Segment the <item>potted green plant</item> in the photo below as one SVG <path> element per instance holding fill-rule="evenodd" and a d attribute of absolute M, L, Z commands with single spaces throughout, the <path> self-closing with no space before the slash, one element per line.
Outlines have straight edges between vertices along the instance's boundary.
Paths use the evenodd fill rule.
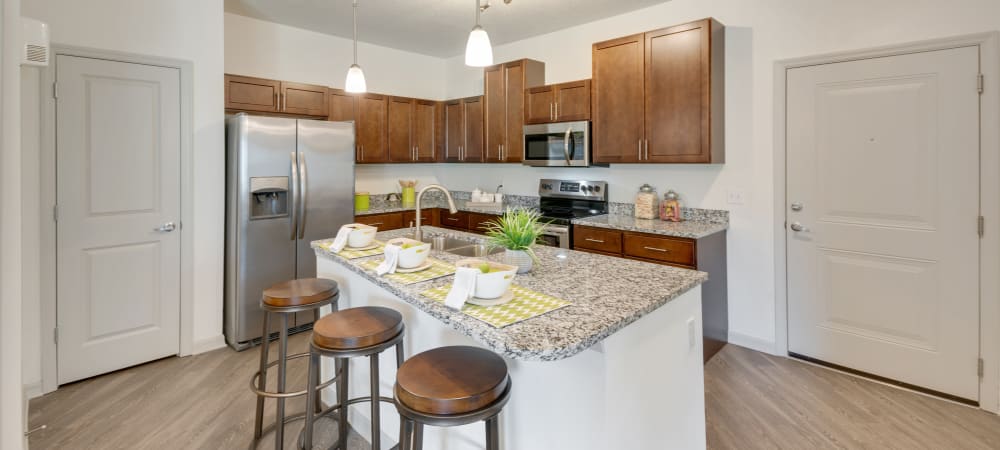
<path fill-rule="evenodd" d="M 526 273 L 532 269 L 533 261 L 538 261 L 536 254 L 533 250 L 533 246 L 547 224 L 540 222 L 541 217 L 538 211 L 518 208 L 508 210 L 495 221 L 489 222 L 486 227 L 487 244 L 493 248 L 502 248 L 506 250 L 504 257 L 505 263 L 518 267 L 518 273 Z"/>

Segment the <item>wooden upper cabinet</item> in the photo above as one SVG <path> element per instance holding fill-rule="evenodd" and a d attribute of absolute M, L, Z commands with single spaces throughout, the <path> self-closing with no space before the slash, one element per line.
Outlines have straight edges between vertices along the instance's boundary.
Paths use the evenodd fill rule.
<path fill-rule="evenodd" d="M 281 84 L 281 107 L 280 112 L 290 114 L 317 116 L 328 116 L 328 87 L 283 81 Z"/>
<path fill-rule="evenodd" d="M 342 90 L 330 88 L 329 94 L 328 121 L 356 121 L 357 97 Z"/>
<path fill-rule="evenodd" d="M 658 163 L 723 163 L 724 159 L 722 124 L 723 116 L 723 27 L 712 18 L 645 33 L 645 148 L 644 161 Z"/>
<path fill-rule="evenodd" d="M 388 103 L 387 135 L 389 158 L 390 162 L 412 162 L 414 158 L 414 147 L 411 142 L 411 134 L 413 123 L 413 99 L 393 96 L 389 98 Z"/>
<path fill-rule="evenodd" d="M 591 80 L 581 80 L 525 89 L 524 98 L 524 124 L 538 124 L 573 121 L 585 121 L 591 119 Z"/>
<path fill-rule="evenodd" d="M 592 117 L 592 158 L 594 163 L 615 163 L 640 162 L 644 133 L 644 120 L 643 116 L 644 96 L 643 84 L 644 74 L 644 33 L 593 44 Z"/>
<path fill-rule="evenodd" d="M 281 81 L 226 74 L 224 78 L 225 88 L 225 106 L 226 110 L 264 112 L 279 112 L 279 98 L 281 87 Z"/>
<path fill-rule="evenodd" d="M 460 162 L 463 154 L 462 150 L 465 144 L 465 110 L 463 100 L 452 100 L 444 103 L 445 138 L 443 160 L 447 162 Z"/>
<path fill-rule="evenodd" d="M 358 146 L 357 162 L 364 163 L 380 163 L 389 161 L 387 139 L 387 119 L 388 97 L 380 94 L 367 93 L 358 96 L 357 117 L 357 133 L 356 142 Z"/>
<path fill-rule="evenodd" d="M 528 59 L 522 59 L 485 68 L 484 74 L 484 154 L 487 161 L 498 162 L 517 162 L 523 159 L 524 90 L 528 88 L 544 85 L 545 68 L 544 63 Z"/>
<path fill-rule="evenodd" d="M 437 144 L 436 139 L 438 132 L 438 109 L 437 102 L 419 99 L 414 101 L 413 106 L 413 131 L 411 137 L 416 162 L 434 162 L 437 157 Z"/>
<path fill-rule="evenodd" d="M 462 150 L 462 162 L 482 162 L 484 158 L 484 105 L 483 96 L 462 99 L 464 110 L 463 110 L 465 138 Z"/>

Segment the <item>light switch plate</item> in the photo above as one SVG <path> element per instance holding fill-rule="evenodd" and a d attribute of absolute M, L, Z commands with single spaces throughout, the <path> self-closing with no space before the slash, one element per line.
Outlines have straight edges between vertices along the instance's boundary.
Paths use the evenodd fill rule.
<path fill-rule="evenodd" d="M 743 190 L 737 190 L 729 190 L 727 193 L 727 200 L 728 204 L 741 205 L 745 204 L 745 194 Z"/>
<path fill-rule="evenodd" d="M 687 319 L 688 334 L 689 340 L 689 348 L 695 348 L 697 341 L 697 330 L 694 317 Z"/>

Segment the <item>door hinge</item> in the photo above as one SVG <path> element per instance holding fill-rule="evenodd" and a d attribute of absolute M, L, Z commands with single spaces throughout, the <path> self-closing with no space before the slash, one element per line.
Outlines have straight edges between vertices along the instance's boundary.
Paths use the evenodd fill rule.
<path fill-rule="evenodd" d="M 977 78 L 977 89 L 979 94 L 982 94 L 984 91 L 984 74 L 980 73 Z"/>
<path fill-rule="evenodd" d="M 978 228 L 978 233 L 979 237 L 983 237 L 985 232 L 985 220 L 984 216 L 980 216 L 979 215 L 977 224 Z"/>
<path fill-rule="evenodd" d="M 52 95 L 54 99 L 57 99 L 58 97 L 58 84 L 57 82 L 53 82 L 52 87 Z"/>
<path fill-rule="evenodd" d="M 55 204 L 53 207 L 53 219 L 56 223 L 58 220 L 58 204 Z"/>
<path fill-rule="evenodd" d="M 57 327 L 56 326 L 53 330 L 53 335 L 54 343 L 58 345 L 59 341 L 59 328 Z"/>
<path fill-rule="evenodd" d="M 981 379 L 984 375 L 984 360 L 981 358 L 978 359 L 977 372 L 978 375 Z"/>

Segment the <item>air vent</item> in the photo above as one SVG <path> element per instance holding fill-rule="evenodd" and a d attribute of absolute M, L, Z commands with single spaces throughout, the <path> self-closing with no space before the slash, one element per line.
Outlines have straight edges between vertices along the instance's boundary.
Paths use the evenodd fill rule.
<path fill-rule="evenodd" d="M 33 19 L 21 17 L 21 21 L 22 27 L 21 40 L 24 44 L 21 64 L 31 66 L 48 66 L 50 59 L 50 45 L 48 25 L 42 22 Z"/>
<path fill-rule="evenodd" d="M 48 49 L 42 46 L 30 44 L 27 44 L 25 50 L 26 54 L 25 57 L 26 61 L 43 64 L 48 64 Z"/>

